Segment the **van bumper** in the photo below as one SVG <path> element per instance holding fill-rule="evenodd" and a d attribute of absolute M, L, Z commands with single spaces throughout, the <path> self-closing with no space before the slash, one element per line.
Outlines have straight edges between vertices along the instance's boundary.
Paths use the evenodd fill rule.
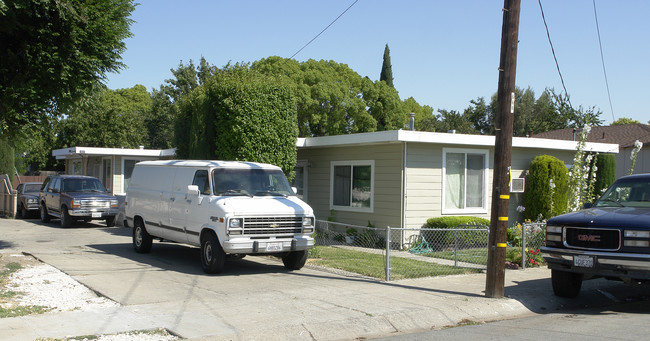
<path fill-rule="evenodd" d="M 314 246 L 314 239 L 307 236 L 296 236 L 292 238 L 272 238 L 257 240 L 253 240 L 249 238 L 233 238 L 223 242 L 222 248 L 226 253 L 241 254 L 278 253 L 293 251 L 297 251 L 308 250 Z"/>

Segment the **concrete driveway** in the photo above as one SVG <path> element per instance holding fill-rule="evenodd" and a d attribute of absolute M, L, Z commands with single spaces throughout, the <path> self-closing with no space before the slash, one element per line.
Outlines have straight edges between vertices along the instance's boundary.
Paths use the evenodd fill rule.
<path fill-rule="evenodd" d="M 219 275 L 205 275 L 200 268 L 199 249 L 177 244 L 155 242 L 151 254 L 136 254 L 131 247 L 131 228 L 107 228 L 98 224 L 78 224 L 70 228 L 61 228 L 55 223 L 43 224 L 36 220 L 20 220 L 0 219 L 0 253 L 26 252 L 59 269 L 98 293 L 120 303 L 118 308 L 81 313 L 75 311 L 0 320 L 0 329 L 10 328 L 21 339 L 102 334 L 162 327 L 183 338 L 219 340 L 336 340 L 377 337 L 451 326 L 463 321 L 490 321 L 590 305 L 605 306 L 621 300 L 638 299 L 648 293 L 647 289 L 599 280 L 585 282 L 580 299 L 570 300 L 554 297 L 550 285 L 550 271 L 546 269 L 510 270 L 506 272 L 506 294 L 510 298 L 490 299 L 484 297 L 485 274 L 478 274 L 383 282 L 356 276 L 349 276 L 309 267 L 293 272 L 285 270 L 280 260 L 269 257 L 248 257 L 227 262 L 225 272 Z"/>

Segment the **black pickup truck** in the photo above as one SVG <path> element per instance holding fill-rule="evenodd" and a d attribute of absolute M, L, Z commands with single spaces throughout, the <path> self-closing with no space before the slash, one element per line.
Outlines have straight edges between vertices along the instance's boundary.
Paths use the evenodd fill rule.
<path fill-rule="evenodd" d="M 102 183 L 95 177 L 76 175 L 57 175 L 47 177 L 44 182 L 39 194 L 40 215 L 42 222 L 48 222 L 53 217 L 60 218 L 60 223 L 63 228 L 69 226 L 76 220 L 83 220 L 87 222 L 93 220 L 105 220 L 108 227 L 115 226 L 116 217 L 119 212 L 118 207 L 118 201 L 116 197 L 108 193 Z"/>
<path fill-rule="evenodd" d="M 595 203 L 585 205 L 585 209 L 551 218 L 547 223 L 546 246 L 541 249 L 542 254 L 552 272 L 552 284 L 555 295 L 563 297 L 573 297 L 578 296 L 583 279 L 587 279 L 601 277 L 635 283 L 650 281 L 650 174 L 623 176 L 615 181 Z"/>

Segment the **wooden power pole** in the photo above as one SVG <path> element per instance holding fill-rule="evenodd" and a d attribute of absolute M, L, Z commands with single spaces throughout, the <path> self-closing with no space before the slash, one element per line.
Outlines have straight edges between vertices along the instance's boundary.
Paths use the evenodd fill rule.
<path fill-rule="evenodd" d="M 491 219 L 488 246 L 487 276 L 486 283 L 486 297 L 500 298 L 504 296 L 505 258 L 506 250 L 510 185 L 510 171 L 515 99 L 515 84 L 520 6 L 520 0 L 504 0 L 502 32 L 497 101 L 498 110 L 495 119 L 496 134 L 495 140 L 493 185 L 491 211 Z"/>

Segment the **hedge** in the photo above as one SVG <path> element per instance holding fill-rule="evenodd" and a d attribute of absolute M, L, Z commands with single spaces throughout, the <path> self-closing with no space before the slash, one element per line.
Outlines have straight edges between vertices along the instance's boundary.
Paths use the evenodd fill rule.
<path fill-rule="evenodd" d="M 449 216 L 445 217 L 439 217 L 429 218 L 424 228 L 435 229 L 455 229 L 461 225 L 483 225 L 489 227 L 490 221 L 484 218 L 469 216 Z M 453 245 L 455 241 L 454 231 L 437 231 L 423 231 L 423 235 L 431 245 L 431 243 L 444 246 Z M 468 232 L 456 233 L 457 240 L 455 240 L 463 245 L 487 244 L 487 234 Z"/>

